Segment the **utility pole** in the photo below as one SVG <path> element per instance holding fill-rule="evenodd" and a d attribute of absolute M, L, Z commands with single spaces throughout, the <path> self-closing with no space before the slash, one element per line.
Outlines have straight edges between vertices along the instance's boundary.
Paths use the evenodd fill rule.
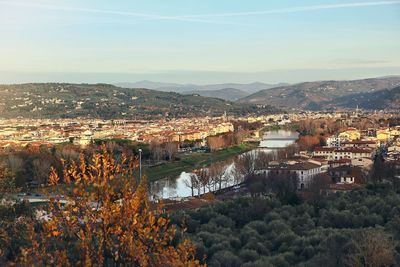
<path fill-rule="evenodd" d="M 139 179 L 143 178 L 142 177 L 142 149 L 137 150 L 139 151 Z"/>

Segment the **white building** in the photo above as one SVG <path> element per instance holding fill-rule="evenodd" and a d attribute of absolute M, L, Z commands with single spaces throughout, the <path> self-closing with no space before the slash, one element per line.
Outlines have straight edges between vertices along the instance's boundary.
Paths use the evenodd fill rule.
<path fill-rule="evenodd" d="M 298 180 L 298 189 L 308 188 L 314 177 L 319 174 L 323 172 L 322 170 L 322 166 L 316 162 L 312 162 L 306 161 L 307 162 L 291 161 L 285 162 L 271 162 L 266 168 L 262 169 L 256 171 L 257 174 L 272 175 L 278 175 L 297 174 Z"/>
<path fill-rule="evenodd" d="M 314 150 L 313 155 L 313 156 L 320 157 L 324 157 L 328 159 L 328 160 L 347 159 L 371 158 L 373 157 L 373 150 L 368 148 L 345 147 L 341 148 L 327 147 L 319 147 Z"/>

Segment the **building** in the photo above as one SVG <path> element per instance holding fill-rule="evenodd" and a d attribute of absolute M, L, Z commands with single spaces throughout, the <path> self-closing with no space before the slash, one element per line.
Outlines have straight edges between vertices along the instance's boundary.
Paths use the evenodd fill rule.
<path fill-rule="evenodd" d="M 323 172 L 322 170 L 322 166 L 316 162 L 304 161 L 293 161 L 279 162 L 275 161 L 270 163 L 267 167 L 256 171 L 257 174 L 270 175 L 281 175 L 296 174 L 298 178 L 298 189 L 308 188 L 314 177 L 319 174 Z"/>
<path fill-rule="evenodd" d="M 346 131 L 342 132 L 338 135 L 339 138 L 343 140 L 349 140 L 351 141 L 360 139 L 361 136 L 360 131 L 359 131 L 355 128 L 348 128 Z"/>
<path fill-rule="evenodd" d="M 346 140 L 340 138 L 337 136 L 331 136 L 326 139 L 326 143 L 328 147 L 340 147 L 342 142 Z"/>
<path fill-rule="evenodd" d="M 346 166 L 341 166 L 334 168 L 330 169 L 329 173 L 333 179 L 336 183 L 337 184 L 364 184 L 366 183 L 366 179 L 364 173 L 360 167 Z"/>
<path fill-rule="evenodd" d="M 316 147 L 313 153 L 313 156 L 320 157 L 324 157 L 328 159 L 328 160 L 349 159 L 368 158 L 372 158 L 373 156 L 373 150 L 368 148 L 345 147 L 341 148 L 327 147 Z"/>
<path fill-rule="evenodd" d="M 378 147 L 378 143 L 372 140 L 356 140 L 354 141 L 346 141 L 341 143 L 341 146 L 346 147 L 351 147 L 364 148 L 377 149 Z"/>

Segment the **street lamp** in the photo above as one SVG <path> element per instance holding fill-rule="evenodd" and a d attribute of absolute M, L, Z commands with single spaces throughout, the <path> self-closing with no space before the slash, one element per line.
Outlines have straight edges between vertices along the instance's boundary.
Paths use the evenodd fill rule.
<path fill-rule="evenodd" d="M 141 161 L 142 155 L 142 149 L 137 150 L 139 151 L 139 179 L 143 178 L 142 177 L 142 159 Z"/>

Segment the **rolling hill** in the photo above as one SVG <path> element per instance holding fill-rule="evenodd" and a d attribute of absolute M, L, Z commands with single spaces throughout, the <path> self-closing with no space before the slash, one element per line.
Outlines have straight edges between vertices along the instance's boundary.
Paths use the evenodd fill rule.
<path fill-rule="evenodd" d="M 337 98 L 345 99 L 348 96 L 360 93 L 370 93 L 385 89 L 390 89 L 400 85 L 400 76 L 392 76 L 394 77 L 375 78 L 358 80 L 344 81 L 323 81 L 299 83 L 294 85 L 284 86 L 266 90 L 262 90 L 256 93 L 250 95 L 239 100 L 240 103 L 263 104 L 267 104 L 283 108 L 308 109 L 324 109 L 328 103 L 332 106 L 335 106 L 335 102 Z"/>
<path fill-rule="evenodd" d="M 260 108 L 255 105 L 243 103 L 238 103 L 196 95 L 183 95 L 172 92 L 163 92 L 146 89 L 136 89 L 122 88 L 107 84 L 79 84 L 37 83 L 33 84 L 0 85 L 0 117 L 5 118 L 74 118 L 78 117 L 111 119 L 112 118 L 131 118 L 188 117 L 202 115 L 222 115 L 225 111 L 229 114 L 243 115 L 248 114 L 263 114 L 276 111 L 272 107 Z"/>
<path fill-rule="evenodd" d="M 231 83 L 214 84 L 206 85 L 184 84 L 170 83 L 166 83 L 154 82 L 145 80 L 134 83 L 125 82 L 123 83 L 117 83 L 114 85 L 127 88 L 144 88 L 168 92 L 175 92 L 182 93 L 204 91 L 212 91 L 224 89 L 231 88 L 243 91 L 249 94 L 254 93 L 260 90 L 273 88 L 280 86 L 289 85 L 284 83 L 274 84 L 268 84 L 259 82 L 247 83 L 249 84 Z"/>
<path fill-rule="evenodd" d="M 335 101 L 335 106 L 346 108 L 356 108 L 358 107 L 364 109 L 371 109 L 373 110 L 378 109 L 378 110 L 385 109 L 395 109 L 400 110 L 400 86 L 394 88 L 390 89 L 384 89 L 376 92 L 368 93 L 361 93 L 343 97 L 337 98 Z"/>
<path fill-rule="evenodd" d="M 213 90 L 202 90 L 192 91 L 182 92 L 182 94 L 200 95 L 202 96 L 209 97 L 218 98 L 230 101 L 235 101 L 240 99 L 249 95 L 250 94 L 246 92 L 238 89 L 232 88 L 223 88 L 225 89 Z"/>

